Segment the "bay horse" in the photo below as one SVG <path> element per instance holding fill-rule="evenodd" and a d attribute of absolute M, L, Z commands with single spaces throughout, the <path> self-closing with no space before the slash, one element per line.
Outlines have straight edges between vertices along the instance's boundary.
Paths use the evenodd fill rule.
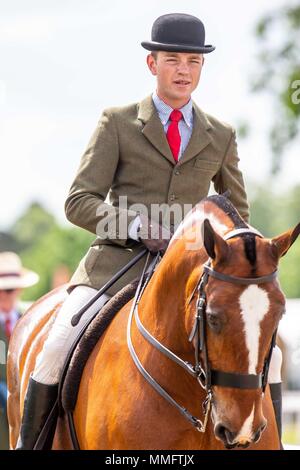
<path fill-rule="evenodd" d="M 133 299 L 121 308 L 97 343 L 84 368 L 74 415 L 74 422 L 80 449 L 152 449 L 190 450 L 235 448 L 262 449 L 280 449 L 280 444 L 268 385 L 264 384 L 267 374 L 266 367 L 279 321 L 285 310 L 285 300 L 276 276 L 278 262 L 299 235 L 300 225 L 272 239 L 266 239 L 244 222 L 228 199 L 223 196 L 210 196 L 196 205 L 177 228 L 167 250 L 142 293 L 138 303 L 138 317 L 128 323 L 132 314 Z M 19 322 L 12 336 L 8 358 L 8 408 L 11 449 L 16 445 L 27 384 L 38 354 L 50 330 L 58 310 L 66 297 L 66 287 L 51 292 L 34 304 Z M 59 418 L 53 449 L 71 449 L 66 419 Z M 160 392 L 139 370 L 128 346 L 127 333 L 144 371 L 161 388 Z M 137 322 L 138 318 L 143 327 L 143 335 Z"/>

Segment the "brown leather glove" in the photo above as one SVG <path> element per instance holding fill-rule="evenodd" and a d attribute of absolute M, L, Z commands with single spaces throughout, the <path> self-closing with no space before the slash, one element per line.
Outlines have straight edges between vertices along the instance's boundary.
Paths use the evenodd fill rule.
<path fill-rule="evenodd" d="M 161 225 L 154 221 L 149 219 L 146 215 L 140 214 L 141 223 L 138 229 L 138 236 L 141 241 L 148 249 L 152 253 L 156 253 L 159 251 L 163 253 L 165 252 L 167 248 L 172 235 L 170 231 Z"/>

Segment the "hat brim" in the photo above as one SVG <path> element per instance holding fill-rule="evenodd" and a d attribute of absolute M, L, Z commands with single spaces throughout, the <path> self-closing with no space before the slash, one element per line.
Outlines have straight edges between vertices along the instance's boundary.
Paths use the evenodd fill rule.
<path fill-rule="evenodd" d="M 22 271 L 21 275 L 17 277 L 15 276 L 9 276 L 0 278 L 0 290 L 11 289 L 26 288 L 31 286 L 35 284 L 39 281 L 39 275 L 33 271 L 28 270 L 24 268 Z"/>
<path fill-rule="evenodd" d="M 193 46 L 176 44 L 172 44 L 160 43 L 152 41 L 144 41 L 142 42 L 141 43 L 142 47 L 150 51 L 154 51 L 183 52 L 207 53 L 213 52 L 215 50 L 215 46 L 211 45 L 199 46 Z"/>

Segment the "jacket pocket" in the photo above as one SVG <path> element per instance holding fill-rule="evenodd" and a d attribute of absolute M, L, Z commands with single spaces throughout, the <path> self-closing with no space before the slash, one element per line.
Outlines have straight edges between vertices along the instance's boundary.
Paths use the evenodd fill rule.
<path fill-rule="evenodd" d="M 220 167 L 220 162 L 208 160 L 205 160 L 201 158 L 197 158 L 195 161 L 194 166 L 195 169 L 211 171 L 212 172 L 217 173 Z"/>

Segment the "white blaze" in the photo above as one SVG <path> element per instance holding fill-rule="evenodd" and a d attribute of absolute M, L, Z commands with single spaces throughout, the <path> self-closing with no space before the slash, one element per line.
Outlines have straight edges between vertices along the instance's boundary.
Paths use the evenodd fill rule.
<path fill-rule="evenodd" d="M 259 344 L 260 334 L 260 325 L 262 321 L 269 309 L 270 302 L 266 291 L 256 285 L 249 285 L 241 295 L 239 300 L 241 309 L 241 314 L 244 324 L 246 345 L 248 349 L 249 365 L 248 374 L 256 374 L 256 370 L 258 361 Z"/>
<path fill-rule="evenodd" d="M 248 441 L 250 441 L 252 436 L 252 431 L 254 415 L 254 406 L 253 404 L 252 410 L 250 414 L 246 419 L 238 435 L 235 440 L 240 442 L 242 443 Z"/>

